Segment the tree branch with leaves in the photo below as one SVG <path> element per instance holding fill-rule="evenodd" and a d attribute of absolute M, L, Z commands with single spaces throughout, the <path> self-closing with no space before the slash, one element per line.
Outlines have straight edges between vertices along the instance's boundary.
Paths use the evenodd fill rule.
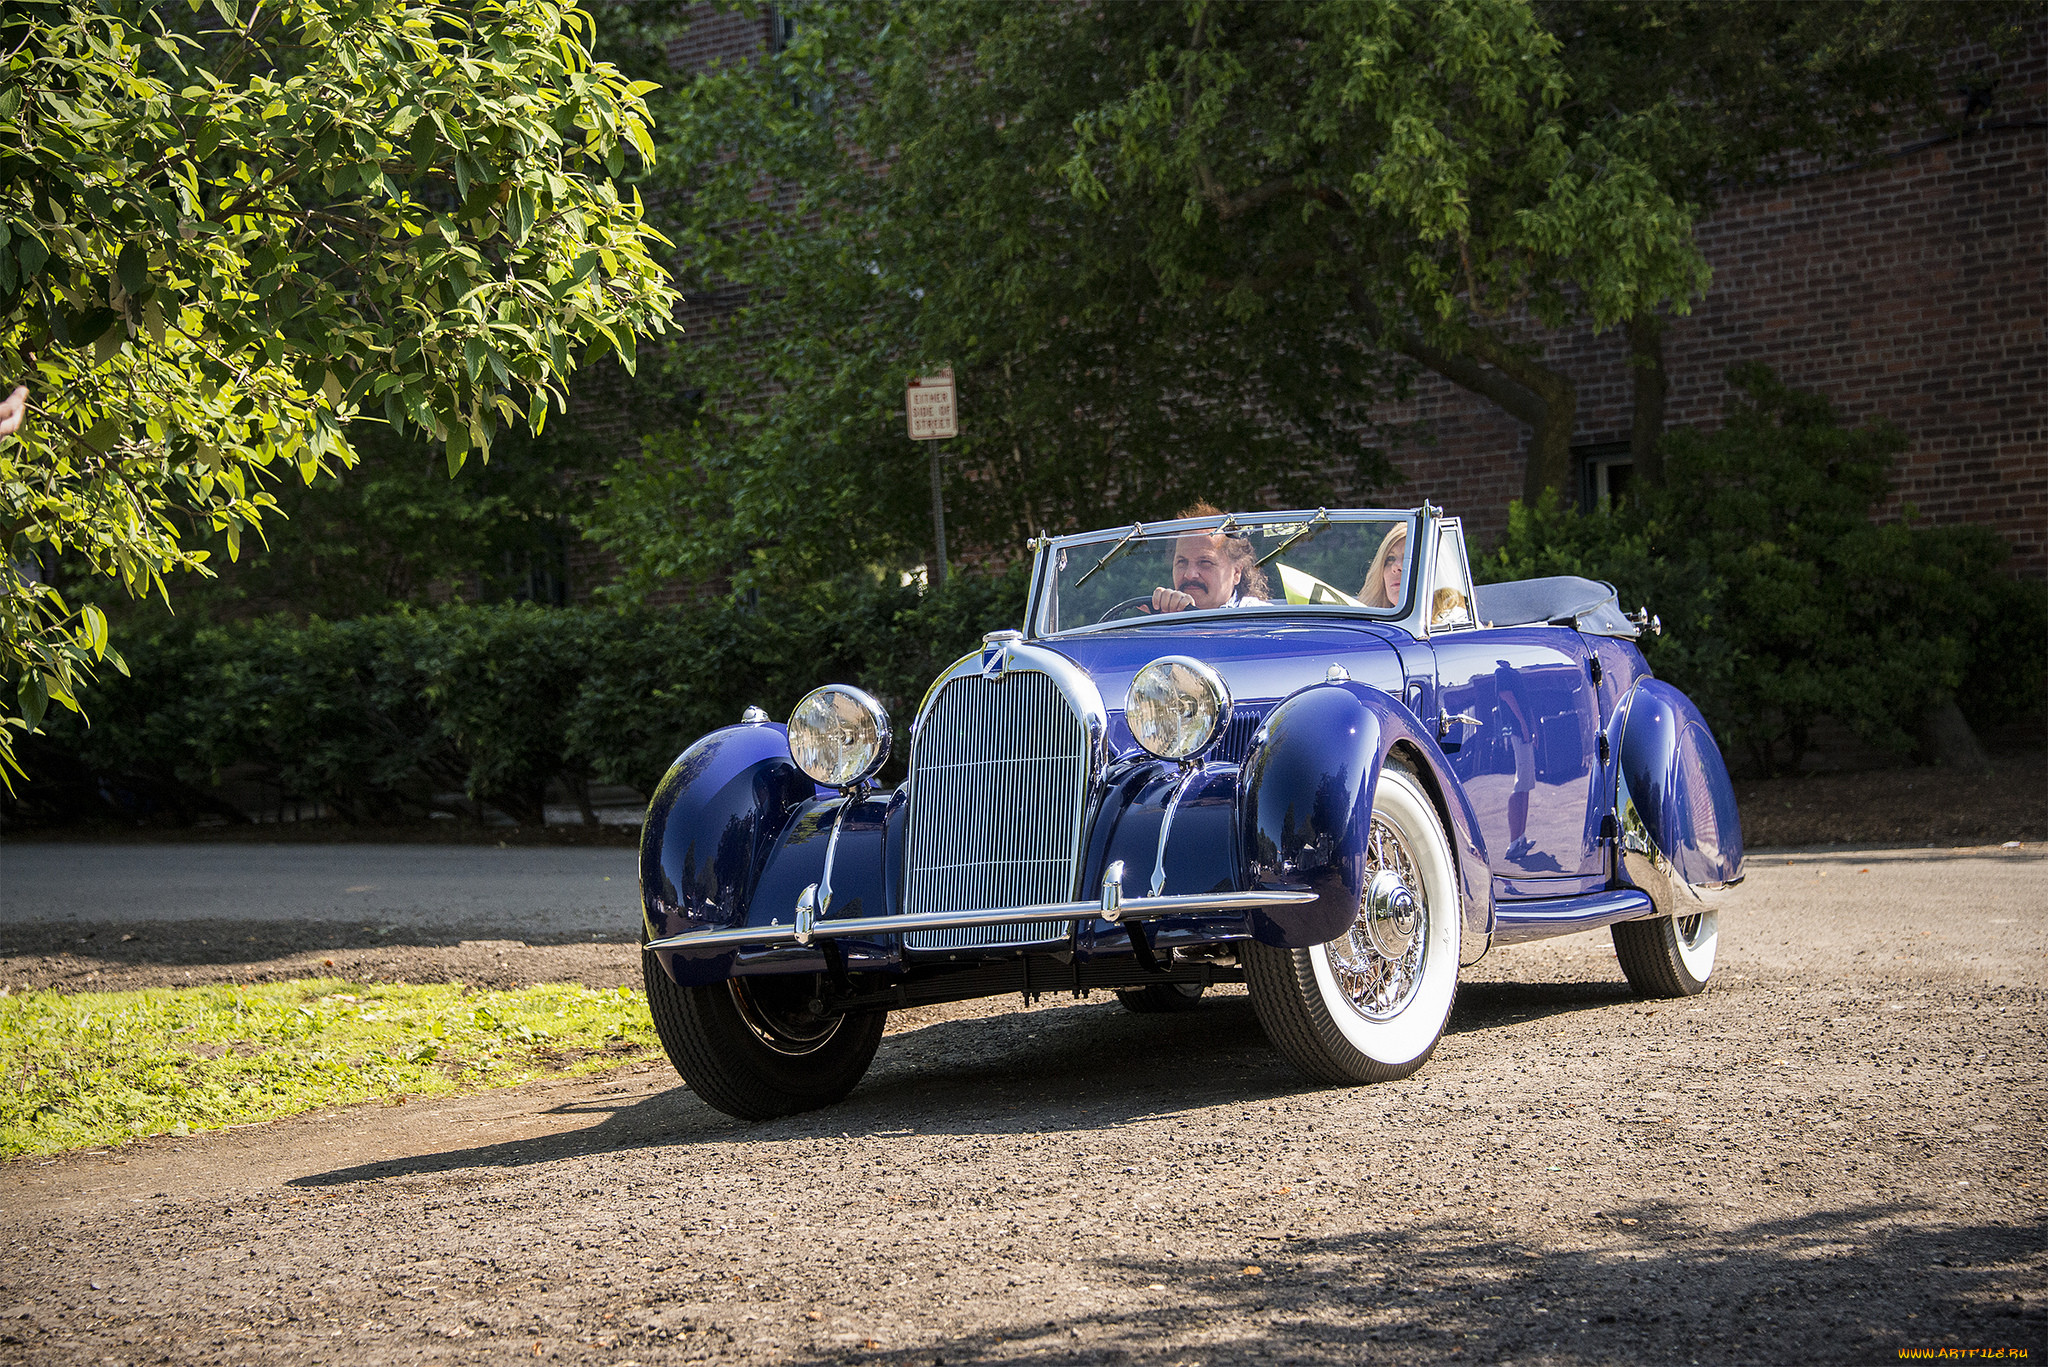
<path fill-rule="evenodd" d="M 615 352 L 632 368 L 638 334 L 664 331 L 676 301 L 639 199 L 615 186 L 629 154 L 653 161 L 647 90 L 589 55 L 590 17 L 556 0 L 375 0 L 175 5 L 116 0 L 89 11 L 53 0 L 19 0 L 0 21 L 0 362 L 31 389 L 29 420 L 0 446 L 0 668 L 17 711 L 0 719 L 0 778 L 13 768 L 12 737 L 37 726 L 51 701 L 70 707 L 107 651 L 105 616 L 92 604 L 71 605 L 40 573 L 57 555 L 131 595 L 165 595 L 177 572 L 209 573 L 194 533 L 223 533 L 232 556 L 277 508 L 266 486 L 352 464 L 349 425 L 370 420 L 441 443 L 451 475 L 507 426 L 541 427 L 585 356 Z"/>

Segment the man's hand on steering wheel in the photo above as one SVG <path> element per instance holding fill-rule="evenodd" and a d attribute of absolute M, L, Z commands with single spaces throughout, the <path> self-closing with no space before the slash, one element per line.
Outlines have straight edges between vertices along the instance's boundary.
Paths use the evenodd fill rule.
<path fill-rule="evenodd" d="M 1187 610 L 1196 606 L 1195 600 L 1191 595 L 1173 588 L 1160 587 L 1154 590 L 1151 601 L 1153 612 L 1158 613 L 1166 613 Z"/>

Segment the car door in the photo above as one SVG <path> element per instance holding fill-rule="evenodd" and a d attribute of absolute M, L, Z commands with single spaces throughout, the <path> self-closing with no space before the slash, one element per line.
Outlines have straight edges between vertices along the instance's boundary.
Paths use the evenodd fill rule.
<path fill-rule="evenodd" d="M 1470 579 L 1460 527 L 1448 521 L 1441 526 L 1429 583 L 1431 610 L 1426 624 L 1437 678 L 1435 719 L 1441 745 L 1480 821 L 1499 895 L 1537 897 L 1579 891 L 1585 880 L 1605 875 L 1596 804 L 1598 698 L 1590 676 L 1585 643 L 1574 628 L 1546 626 L 1487 627 L 1472 620 Z"/>

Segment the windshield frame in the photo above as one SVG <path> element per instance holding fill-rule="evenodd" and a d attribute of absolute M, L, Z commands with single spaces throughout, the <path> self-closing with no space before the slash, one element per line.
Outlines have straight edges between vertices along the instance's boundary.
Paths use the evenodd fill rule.
<path fill-rule="evenodd" d="M 1339 616 L 1399 624 L 1412 614 L 1430 533 L 1434 533 L 1437 510 L 1426 505 L 1410 509 L 1309 509 L 1227 513 L 1130 525 L 1038 539 L 1025 617 L 1027 640 L 1054 639 L 1157 623 L 1162 616 L 1144 616 L 1046 629 L 1043 621 L 1052 606 L 1058 554 L 1087 546 L 1105 554 L 1123 538 L 1165 539 L 1231 525 L 1242 528 L 1292 522 L 1306 524 L 1319 519 L 1327 524 L 1400 521 L 1408 527 L 1401 602 L 1390 609 L 1338 604 L 1280 604 L 1256 607 L 1230 606 L 1208 609 L 1193 608 L 1169 615 L 1172 621 L 1201 622 L 1271 616 Z"/>

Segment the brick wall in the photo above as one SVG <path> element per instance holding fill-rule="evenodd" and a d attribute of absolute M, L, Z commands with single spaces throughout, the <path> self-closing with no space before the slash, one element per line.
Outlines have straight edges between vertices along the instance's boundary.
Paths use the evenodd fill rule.
<path fill-rule="evenodd" d="M 1667 334 L 1668 422 L 1712 427 L 1728 398 L 1724 370 L 1737 361 L 1763 360 L 1791 384 L 1827 395 L 1852 421 L 1885 416 L 1905 429 L 1912 443 L 1897 472 L 1897 494 L 1885 516 L 1909 501 L 1933 522 L 1979 522 L 2000 530 L 2014 546 L 2017 573 L 2048 579 L 2048 24 L 2040 24 L 2001 76 L 2003 97 L 1992 127 L 1950 141 L 1900 147 L 1874 167 L 1811 175 L 1770 190 L 1729 195 L 1697 236 L 1714 272 L 1709 294 Z M 1430 374 L 1422 376 L 1414 401 L 1384 416 L 1425 422 L 1436 440 L 1394 453 L 1410 482 L 1402 496 L 1430 499 L 1463 516 L 1482 544 L 1499 537 L 1509 501 L 1519 496 L 1528 431 L 1491 405 Z M 1576 445 L 1627 441 L 1631 391 L 1623 338 L 1584 331 L 1552 338 L 1545 353 L 1580 386 Z"/>
<path fill-rule="evenodd" d="M 686 12 L 687 30 L 668 44 L 667 53 L 669 64 L 682 78 L 697 75 L 713 63 L 731 64 L 754 55 L 769 42 L 775 18 L 768 6 L 751 12 L 725 10 L 713 4 L 700 4 Z"/>

